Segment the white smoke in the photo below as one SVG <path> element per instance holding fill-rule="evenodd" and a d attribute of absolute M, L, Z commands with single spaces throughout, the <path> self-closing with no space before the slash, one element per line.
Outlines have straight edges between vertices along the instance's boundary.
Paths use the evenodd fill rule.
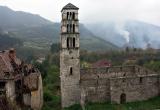
<path fill-rule="evenodd" d="M 125 38 L 127 43 L 129 43 L 130 39 L 129 35 L 130 37 L 130 33 L 128 31 L 124 30 L 121 30 L 119 31 L 120 35 L 121 35 Z"/>
<path fill-rule="evenodd" d="M 126 43 L 129 43 L 130 41 L 130 33 L 126 30 L 125 30 L 123 21 L 122 23 L 116 23 L 116 31 L 126 39 Z"/>

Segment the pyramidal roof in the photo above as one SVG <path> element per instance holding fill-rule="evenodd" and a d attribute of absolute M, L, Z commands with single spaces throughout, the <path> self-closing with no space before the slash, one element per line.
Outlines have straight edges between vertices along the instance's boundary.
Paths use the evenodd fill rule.
<path fill-rule="evenodd" d="M 74 5 L 70 3 L 67 4 L 67 5 L 63 7 L 62 11 L 65 9 L 74 9 L 78 10 L 79 8 Z"/>

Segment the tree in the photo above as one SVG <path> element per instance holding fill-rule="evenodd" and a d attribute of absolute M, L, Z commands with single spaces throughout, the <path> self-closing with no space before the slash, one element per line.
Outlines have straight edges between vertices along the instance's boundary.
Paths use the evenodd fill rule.
<path fill-rule="evenodd" d="M 51 49 L 50 49 L 52 53 L 58 53 L 60 49 L 60 44 L 58 43 L 54 43 L 51 45 Z"/>

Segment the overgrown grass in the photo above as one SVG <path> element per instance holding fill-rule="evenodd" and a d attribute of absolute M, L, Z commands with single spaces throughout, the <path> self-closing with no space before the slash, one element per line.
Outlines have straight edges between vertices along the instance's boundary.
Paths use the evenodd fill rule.
<path fill-rule="evenodd" d="M 47 74 L 43 75 L 46 77 L 43 79 L 44 91 L 44 105 L 42 109 L 43 110 L 61 110 L 60 102 L 61 104 L 61 102 L 59 90 L 59 68 L 56 66 L 51 65 L 47 67 L 44 68 L 47 68 Z"/>
<path fill-rule="evenodd" d="M 134 102 L 123 104 L 117 104 L 101 103 L 90 103 L 86 105 L 86 110 L 156 110 L 160 109 L 160 97 L 156 97 L 147 101 Z M 81 110 L 83 109 L 79 106 L 81 105 L 75 105 L 73 106 L 72 106 L 68 108 L 64 109 L 65 110 Z"/>

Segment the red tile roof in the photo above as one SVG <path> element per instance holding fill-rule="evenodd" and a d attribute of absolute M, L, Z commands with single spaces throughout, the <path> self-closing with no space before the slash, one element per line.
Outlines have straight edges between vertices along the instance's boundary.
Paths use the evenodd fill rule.
<path fill-rule="evenodd" d="M 110 67 L 111 65 L 110 61 L 109 61 L 105 59 L 101 60 L 100 60 L 92 64 L 92 67 L 96 68 L 99 67 Z"/>

